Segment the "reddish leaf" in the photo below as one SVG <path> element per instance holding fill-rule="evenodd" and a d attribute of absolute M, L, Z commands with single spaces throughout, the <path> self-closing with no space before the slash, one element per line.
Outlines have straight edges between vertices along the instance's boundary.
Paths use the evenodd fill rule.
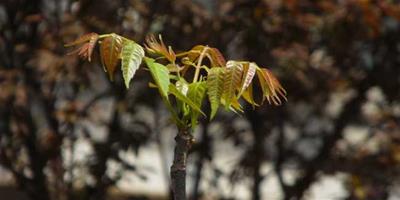
<path fill-rule="evenodd" d="M 82 58 L 84 59 L 88 59 L 89 63 L 91 61 L 91 57 L 94 48 L 98 39 L 98 34 L 94 33 L 90 33 L 92 34 L 87 34 L 84 36 L 83 36 L 71 43 L 66 45 L 67 46 L 71 46 L 80 44 L 84 42 L 86 42 L 83 44 L 77 49 L 76 50 L 69 53 L 68 54 L 68 55 L 77 54 Z"/>
<path fill-rule="evenodd" d="M 214 48 L 210 48 L 209 53 L 210 54 L 212 59 L 211 62 L 213 66 L 224 67 L 226 65 L 226 61 L 224 57 L 220 51 L 218 49 Z"/>
<path fill-rule="evenodd" d="M 176 58 L 176 56 L 174 52 L 171 47 L 168 47 L 168 50 L 167 48 L 163 42 L 161 35 L 159 37 L 159 41 L 153 36 L 155 35 L 148 35 L 146 38 L 146 45 L 145 43 L 146 50 L 152 53 L 159 54 L 163 56 L 168 60 L 171 62 L 175 62 Z"/>
<path fill-rule="evenodd" d="M 69 43 L 64 46 L 68 47 L 73 46 L 83 43 L 90 41 L 93 37 L 98 37 L 98 34 L 96 33 L 90 33 L 86 34 L 80 37 L 74 41 Z"/>
<path fill-rule="evenodd" d="M 113 34 L 111 35 L 113 36 L 108 37 L 103 40 L 102 41 L 100 48 L 100 53 L 102 62 L 106 71 L 108 72 L 110 80 L 113 80 L 113 76 L 116 69 L 122 48 L 123 41 L 121 37 L 117 35 Z"/>
<path fill-rule="evenodd" d="M 286 92 L 274 75 L 273 75 L 271 71 L 265 68 L 258 68 L 257 73 L 263 92 L 263 101 L 266 97 L 269 103 L 271 103 L 271 101 L 276 105 L 280 105 L 282 102 L 280 98 L 281 97 L 287 100 L 286 96 Z"/>
<path fill-rule="evenodd" d="M 211 67 L 225 67 L 226 63 L 226 61 L 221 52 L 217 49 L 202 45 L 196 45 L 189 51 L 188 56 L 189 60 L 193 62 L 197 61 L 196 60 L 204 50 L 205 50 L 205 52 L 205 54 L 210 61 L 211 63 Z M 206 51 L 205 48 L 206 48 L 207 48 Z"/>
<path fill-rule="evenodd" d="M 188 56 L 188 57 L 191 62 L 196 62 L 194 61 L 198 58 L 205 47 L 206 46 L 201 45 L 197 45 L 195 46 L 189 51 Z"/>

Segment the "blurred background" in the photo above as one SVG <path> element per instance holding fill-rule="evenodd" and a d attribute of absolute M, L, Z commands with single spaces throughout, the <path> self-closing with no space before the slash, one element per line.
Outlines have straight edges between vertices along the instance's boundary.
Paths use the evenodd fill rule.
<path fill-rule="evenodd" d="M 256 110 L 246 106 L 246 113 L 240 116 L 222 111 L 212 123 L 204 118 L 194 134 L 196 142 L 190 154 L 187 192 L 191 199 L 252 200 L 371 200 L 400 200 L 400 2 L 395 0 L 129 0 L 0 0 L 0 199 L 9 200 L 136 200 L 170 199 L 169 173 L 176 130 L 155 90 L 148 88 L 149 75 L 143 71 L 138 71 L 129 90 L 125 90 L 120 73 L 114 82 L 108 81 L 97 56 L 89 63 L 80 60 L 75 56 L 67 56 L 68 50 L 62 45 L 88 32 L 106 33 L 115 32 L 141 43 L 148 33 L 162 34 L 165 42 L 179 52 L 200 44 L 216 47 L 229 59 L 254 61 L 274 72 L 288 92 L 288 102 L 278 107 L 266 105 Z"/>

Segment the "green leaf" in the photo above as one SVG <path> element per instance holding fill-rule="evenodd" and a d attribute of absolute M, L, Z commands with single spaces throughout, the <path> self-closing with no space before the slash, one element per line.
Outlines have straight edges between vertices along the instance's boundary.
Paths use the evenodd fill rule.
<path fill-rule="evenodd" d="M 217 111 L 220 104 L 223 91 L 224 87 L 224 80 L 225 68 L 215 67 L 217 68 L 211 68 L 208 73 L 207 84 L 207 88 L 208 88 L 207 92 L 211 107 L 211 111 L 210 120 L 213 119 Z"/>
<path fill-rule="evenodd" d="M 156 84 L 158 88 L 161 95 L 167 99 L 168 99 L 168 94 L 170 82 L 169 77 L 169 72 L 166 66 L 163 65 L 155 62 L 154 59 L 149 58 L 145 57 L 144 59 Z"/>
<path fill-rule="evenodd" d="M 186 97 L 189 89 L 189 85 L 184 78 L 178 78 L 178 79 L 175 83 L 176 88 Z M 181 101 L 177 101 L 177 106 L 183 114 L 183 116 L 188 116 L 190 112 L 190 108 L 185 104 Z"/>
<path fill-rule="evenodd" d="M 146 57 L 144 57 L 144 60 L 147 66 L 148 67 L 158 89 L 163 101 L 167 108 L 170 112 L 173 118 L 173 119 L 178 126 L 183 128 L 184 124 L 180 119 L 171 104 L 168 98 L 169 86 L 170 85 L 169 72 L 166 66 L 162 65 L 163 64 L 156 63 L 154 59 Z"/>
<path fill-rule="evenodd" d="M 144 52 L 143 48 L 139 45 L 132 41 L 129 41 L 125 42 L 122 48 L 121 58 L 122 60 L 121 68 L 123 76 L 124 81 L 126 88 L 129 88 L 129 84 L 134 75 L 136 71 L 139 67 L 141 63 L 144 56 Z"/>
<path fill-rule="evenodd" d="M 189 86 L 187 82 L 186 83 L 185 79 L 181 78 L 179 78 L 176 82 L 175 84 L 177 89 L 184 95 L 186 96 L 188 92 L 189 88 Z"/>
<path fill-rule="evenodd" d="M 207 87 L 206 82 L 202 81 L 201 82 L 191 83 L 189 86 L 188 97 L 195 103 L 200 107 L 201 105 L 206 92 Z"/>
<path fill-rule="evenodd" d="M 189 86 L 188 98 L 192 100 L 199 108 L 201 108 L 203 100 L 205 96 L 207 88 L 206 82 L 202 81 L 202 82 L 191 83 Z M 199 112 L 197 112 L 193 111 L 192 113 L 191 111 L 191 118 L 192 128 L 196 126 L 198 117 L 199 116 Z"/>
<path fill-rule="evenodd" d="M 235 92 L 239 89 L 241 81 L 243 68 L 241 63 L 240 62 L 232 61 L 228 61 L 227 64 L 227 70 L 225 74 L 224 80 L 224 87 L 222 97 L 225 101 L 225 107 L 228 109 L 231 104 L 236 97 Z"/>
<path fill-rule="evenodd" d="M 175 96 L 177 100 L 181 101 L 189 106 L 195 111 L 202 113 L 204 115 L 205 115 L 201 110 L 199 106 L 196 105 L 193 101 L 183 94 L 177 89 L 175 85 L 171 84 L 169 86 L 169 92 Z"/>

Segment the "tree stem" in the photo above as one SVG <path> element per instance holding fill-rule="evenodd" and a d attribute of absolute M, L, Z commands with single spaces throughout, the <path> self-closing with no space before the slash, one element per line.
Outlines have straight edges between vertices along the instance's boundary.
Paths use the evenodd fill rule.
<path fill-rule="evenodd" d="M 192 145 L 193 141 L 193 137 L 190 133 L 188 128 L 181 128 L 175 138 L 176 144 L 174 152 L 174 157 L 173 162 L 170 173 L 171 177 L 172 190 L 174 198 L 174 200 L 186 200 L 186 164 L 187 156 Z"/>

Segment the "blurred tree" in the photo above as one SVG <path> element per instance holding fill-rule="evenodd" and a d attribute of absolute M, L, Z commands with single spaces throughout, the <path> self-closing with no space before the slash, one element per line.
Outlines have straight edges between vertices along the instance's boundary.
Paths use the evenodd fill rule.
<path fill-rule="evenodd" d="M 194 44 L 205 44 L 219 48 L 230 60 L 247 58 L 265 66 L 271 66 L 289 93 L 289 102 L 279 108 L 267 108 L 239 118 L 226 114 L 217 117 L 217 122 L 201 125 L 198 140 L 192 151 L 197 160 L 194 179 L 193 198 L 237 199 L 234 195 L 224 194 L 223 182 L 229 179 L 233 189 L 240 185 L 248 186 L 254 199 L 278 198 L 287 199 L 311 199 L 313 189 L 323 177 L 339 174 L 345 174 L 344 183 L 348 192 L 339 198 L 348 199 L 397 199 L 398 184 L 400 119 L 399 108 L 400 91 L 399 66 L 400 5 L 396 0 L 373 1 L 367 0 L 335 1 L 285 0 L 192 1 L 188 0 L 70 1 L 38 1 L 1 1 L 0 16 L 0 100 L 1 164 L 12 172 L 20 188 L 34 196 L 47 194 L 43 190 L 56 194 L 68 194 L 68 188 L 73 189 L 69 178 L 51 178 L 61 183 L 50 190 L 45 184 L 36 184 L 53 177 L 68 177 L 72 171 L 58 153 L 63 149 L 73 149 L 84 132 L 91 144 L 96 144 L 95 155 L 103 158 L 90 160 L 90 165 L 75 165 L 75 169 L 85 166 L 93 170 L 102 165 L 96 172 L 94 184 L 84 183 L 82 199 L 102 197 L 109 186 L 113 186 L 117 177 L 99 176 L 107 169 L 106 160 L 113 160 L 133 166 L 115 155 L 118 149 L 136 148 L 159 135 L 148 133 L 149 128 L 154 133 L 163 129 L 135 116 L 144 107 L 161 112 L 152 92 L 139 93 L 149 77 L 137 76 L 143 83 L 136 83 L 134 91 L 124 94 L 121 78 L 116 79 L 117 84 L 108 84 L 99 67 L 81 63 L 74 57 L 62 58 L 65 52 L 60 44 L 86 32 L 116 32 L 142 42 L 146 32 L 163 33 L 164 39 L 177 49 L 188 49 Z M 227 170 L 217 163 L 219 146 L 234 143 L 234 148 L 243 153 L 239 162 Z M 95 104 L 112 100 L 110 110 L 116 110 L 109 119 L 96 118 L 97 113 L 106 112 Z M 108 136 L 103 140 L 96 140 L 97 129 L 82 128 L 83 119 L 96 122 L 89 127 L 105 127 Z M 279 179 L 281 190 L 273 194 L 264 192 L 270 179 Z M 28 164 L 35 154 L 40 158 L 37 164 Z M 134 128 L 124 126 L 127 119 L 134 121 Z M 37 175 L 30 169 L 34 166 L 52 170 L 38 170 Z M 75 188 L 81 177 L 74 175 Z M 210 170 L 212 179 L 206 178 Z M 36 141 L 34 146 L 26 144 Z M 221 127 L 218 133 L 214 127 Z M 120 128 L 110 128 L 111 124 Z"/>

